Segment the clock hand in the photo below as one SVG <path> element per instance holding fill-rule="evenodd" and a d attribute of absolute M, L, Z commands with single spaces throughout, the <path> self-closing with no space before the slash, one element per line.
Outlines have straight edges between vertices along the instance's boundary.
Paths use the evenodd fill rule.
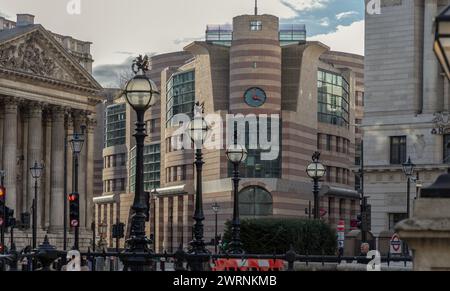
<path fill-rule="evenodd" d="M 257 95 L 254 95 L 253 98 L 253 100 L 262 101 Z"/>

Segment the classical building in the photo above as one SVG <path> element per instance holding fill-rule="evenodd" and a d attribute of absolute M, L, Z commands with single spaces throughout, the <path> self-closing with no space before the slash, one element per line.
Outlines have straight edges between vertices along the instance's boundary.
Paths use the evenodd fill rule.
<path fill-rule="evenodd" d="M 148 137 L 146 141 L 144 173 L 145 189 L 152 194 L 148 233 L 153 234 L 156 251 L 174 251 L 181 243 L 185 248 L 192 238 L 195 186 L 193 150 L 177 150 L 179 124 L 175 121 L 177 114 L 184 113 L 192 116 L 195 102 L 205 103 L 205 113 L 214 113 L 223 117 L 227 114 L 277 114 L 281 117 L 280 154 L 273 160 L 262 160 L 262 150 L 251 150 L 245 165 L 241 166 L 240 203 L 242 217 L 309 217 L 309 206 L 313 199 L 311 179 L 306 175 L 306 166 L 310 163 L 312 154 L 318 150 L 322 152 L 321 160 L 327 167 L 327 174 L 323 181 L 321 193 L 321 217 L 335 227 L 339 220 L 345 220 L 348 231 L 359 210 L 359 195 L 355 190 L 355 126 L 362 118 L 362 100 L 364 93 L 363 56 L 331 51 L 323 43 L 306 41 L 306 31 L 304 25 L 280 25 L 277 17 L 270 15 L 244 15 L 233 18 L 233 25 L 208 25 L 205 40 L 191 43 L 180 53 L 152 57 L 151 62 L 160 64 L 159 68 L 152 65 L 149 74 L 161 87 L 161 101 L 146 114 Z M 127 224 L 134 190 L 134 152 L 132 142 L 128 142 L 134 129 L 127 113 L 125 147 L 105 148 L 104 196 L 95 199 L 100 217 L 110 225 L 118 219 Z M 225 156 L 225 149 L 204 151 L 203 185 L 205 220 L 205 240 L 210 241 L 214 236 L 214 213 L 211 207 L 216 201 L 220 206 L 219 219 L 219 233 L 223 233 L 224 223 L 232 218 L 232 202 L 231 167 Z M 110 158 L 110 152 L 128 153 L 128 184 L 123 194 L 123 182 L 109 182 L 116 169 L 107 166 L 123 167 L 123 156 Z M 260 104 L 254 104 L 246 96 L 256 91 L 268 98 Z M 124 111 L 125 105 L 114 105 L 113 109 Z M 117 172 L 119 179 L 123 179 L 121 167 Z M 170 66 L 168 60 L 177 58 Z M 110 246 L 115 245 L 110 238 Z"/>
<path fill-rule="evenodd" d="M 365 30 L 365 83 L 366 89 L 364 127 L 365 157 L 365 193 L 372 207 L 372 229 L 375 235 L 385 230 L 393 230 L 395 225 L 407 217 L 407 182 L 401 166 L 409 157 L 417 166 L 416 174 L 412 178 L 418 178 L 418 183 L 411 182 L 411 214 L 414 200 L 420 192 L 420 185 L 427 186 L 434 182 L 439 175 L 447 171 L 450 158 L 450 137 L 448 129 L 448 115 L 450 103 L 449 83 L 443 74 L 433 51 L 434 33 L 434 17 L 450 2 L 441 0 L 422 0 L 400 1 L 382 0 L 381 14 L 366 15 Z"/>
<path fill-rule="evenodd" d="M 62 247 L 63 212 L 65 198 L 64 187 L 67 180 L 67 193 L 72 192 L 72 161 L 71 146 L 67 144 L 67 154 L 65 158 L 65 145 L 66 137 L 74 132 L 81 132 L 82 127 L 86 127 L 84 148 L 80 155 L 79 190 L 81 197 L 81 215 L 82 245 L 86 246 L 88 242 L 86 230 L 90 229 L 93 220 L 94 170 L 95 148 L 101 146 L 95 144 L 94 133 L 96 125 L 96 106 L 102 99 L 99 95 L 101 87 L 91 75 L 92 64 L 93 60 L 90 54 L 90 43 L 52 33 L 39 24 L 34 24 L 34 16 L 26 14 L 18 14 L 16 23 L 0 17 L 0 101 L 2 113 L 0 117 L 0 168 L 6 172 L 5 185 L 7 190 L 6 205 L 15 210 L 15 215 L 19 221 L 22 213 L 30 213 L 34 195 L 34 180 L 29 171 L 35 161 L 45 163 L 45 168 L 38 182 L 38 203 L 37 207 L 38 227 L 38 243 L 48 233 L 53 244 Z M 30 230 L 16 231 L 16 242 L 19 248 L 30 244 L 31 239 Z M 65 167 L 68 173 L 65 177 Z"/>

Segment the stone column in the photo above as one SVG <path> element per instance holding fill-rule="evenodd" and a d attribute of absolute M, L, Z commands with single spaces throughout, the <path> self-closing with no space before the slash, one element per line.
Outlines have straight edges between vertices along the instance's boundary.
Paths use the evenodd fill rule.
<path fill-rule="evenodd" d="M 437 7 L 437 0 L 425 0 L 424 3 L 425 7 L 424 18 L 424 37 L 423 44 L 424 48 L 423 61 L 423 109 L 425 113 L 434 113 L 441 110 L 443 105 L 442 86 L 443 79 L 439 74 L 438 61 L 433 51 L 433 47 L 435 35 L 434 28 L 434 19 L 438 12 Z"/>
<path fill-rule="evenodd" d="M 72 116 L 70 112 L 66 116 L 66 122 L 65 127 L 66 125 L 67 146 L 67 190 L 67 194 L 72 193 L 72 187 L 73 167 L 73 159 L 72 148 L 70 144 L 70 138 L 74 131 L 74 121 Z"/>
<path fill-rule="evenodd" d="M 50 223 L 50 230 L 54 233 L 63 229 L 64 201 L 65 201 L 64 184 L 64 140 L 65 130 L 64 126 L 65 116 L 65 112 L 63 108 L 59 107 L 54 107 L 52 110 L 52 116 L 53 122 L 52 126 L 51 147 L 52 151 L 51 158 L 51 190 Z"/>
<path fill-rule="evenodd" d="M 22 140 L 23 144 L 22 151 L 23 155 L 22 174 L 23 172 L 22 179 L 22 190 L 20 194 L 18 191 L 18 204 L 23 213 L 27 212 L 31 214 L 31 208 L 28 208 L 28 180 L 29 168 L 30 168 L 28 160 L 28 124 L 29 126 L 28 117 L 28 112 L 23 112 L 23 123 Z"/>
<path fill-rule="evenodd" d="M 43 162 L 43 151 L 42 153 L 43 136 L 42 117 L 43 109 L 42 104 L 38 103 L 30 103 L 29 108 L 29 119 L 28 142 L 28 163 L 30 167 L 36 162 L 41 163 Z M 38 180 L 38 188 L 37 223 L 38 227 L 42 227 L 42 216 L 43 210 L 44 195 L 42 179 L 43 175 Z M 30 171 L 28 171 L 28 203 L 27 205 L 28 209 L 31 209 L 35 191 L 34 187 L 35 183 L 35 180 L 32 176 Z"/>
<path fill-rule="evenodd" d="M 42 179 L 45 185 L 45 195 L 44 206 L 45 204 L 44 211 L 45 216 L 43 225 L 47 230 L 50 226 L 51 200 L 51 189 L 52 185 L 51 182 L 53 172 L 52 161 L 52 116 L 50 111 L 46 110 L 44 114 L 45 131 L 44 134 L 45 141 L 44 154 L 45 158 L 44 158 L 46 169 L 44 172 L 43 179 Z"/>
<path fill-rule="evenodd" d="M 4 169 L 3 164 L 3 154 L 2 156 L 3 150 L 4 141 L 3 137 L 4 133 L 3 129 L 4 123 L 4 118 L 3 114 L 0 114 L 0 169 Z M 0 104 L 2 107 L 3 105 L 4 104 Z"/>
<path fill-rule="evenodd" d="M 179 210 L 181 205 L 180 204 L 181 200 L 180 202 L 182 196 L 174 196 L 173 199 L 172 205 L 173 205 L 172 209 L 173 223 L 173 250 L 176 251 L 179 246 L 181 242 L 180 237 L 180 214 Z"/>
<path fill-rule="evenodd" d="M 86 171 L 87 169 L 86 165 L 87 159 L 87 141 L 86 136 L 84 136 L 85 140 L 82 150 L 78 158 L 79 163 L 78 174 L 78 191 L 80 195 L 80 224 L 81 228 L 86 228 L 86 215 L 87 211 L 86 206 L 86 199 L 87 195 L 86 186 L 87 175 Z M 75 132 L 81 134 L 82 130 L 81 131 L 82 126 L 86 126 L 86 112 L 76 111 L 74 114 L 74 121 L 75 119 L 74 128 Z"/>
<path fill-rule="evenodd" d="M 17 162 L 17 143 L 18 125 L 17 121 L 18 115 L 18 101 L 12 98 L 5 99 L 4 112 L 4 133 L 3 156 L 3 165 L 5 172 L 5 186 L 7 189 L 6 203 L 8 207 L 13 208 L 17 214 L 17 190 L 16 186 L 17 168 L 16 170 Z"/>
<path fill-rule="evenodd" d="M 93 215 L 92 211 L 93 207 L 94 178 L 94 153 L 95 147 L 94 132 L 96 125 L 95 119 L 89 119 L 87 130 L 87 137 L 86 141 L 87 153 L 87 166 L 86 171 L 87 175 L 86 188 L 86 223 L 88 227 L 93 221 Z"/>

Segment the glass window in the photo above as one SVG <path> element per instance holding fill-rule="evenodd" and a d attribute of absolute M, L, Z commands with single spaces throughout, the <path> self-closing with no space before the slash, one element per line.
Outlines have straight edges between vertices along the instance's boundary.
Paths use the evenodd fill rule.
<path fill-rule="evenodd" d="M 393 165 L 399 165 L 403 164 L 406 160 L 406 136 L 397 136 L 395 137 L 391 137 L 390 140 L 390 163 Z"/>
<path fill-rule="evenodd" d="M 262 21 L 251 21 L 250 26 L 250 30 L 253 31 L 258 31 L 262 30 Z"/>
<path fill-rule="evenodd" d="M 178 73 L 173 75 L 167 84 L 167 101 L 166 110 L 167 108 L 166 117 L 166 126 L 169 127 L 175 126 L 172 123 L 172 119 L 175 115 L 183 113 L 192 116 L 194 108 L 195 102 L 195 71 L 189 71 L 187 72 Z"/>
<path fill-rule="evenodd" d="M 240 173 L 243 178 L 281 178 L 281 151 L 277 158 L 273 160 L 262 160 L 262 154 L 267 151 L 260 149 L 249 149 L 250 140 L 249 139 L 250 134 L 249 130 L 249 126 L 250 125 L 246 124 L 246 146 L 248 153 L 246 161 L 240 165 Z M 229 176 L 232 177 L 233 165 L 229 161 L 228 172 Z M 269 118 L 267 124 L 268 130 L 267 135 L 271 136 L 270 130 L 272 125 Z M 280 136 L 281 134 L 281 119 L 280 121 Z M 258 128 L 260 125 L 258 122 Z M 281 138 L 278 139 L 281 141 Z"/>
<path fill-rule="evenodd" d="M 346 80 L 340 75 L 333 73 L 320 70 L 318 72 L 318 118 L 319 122 L 332 124 L 339 126 L 349 126 L 349 86 Z"/>
<path fill-rule="evenodd" d="M 273 205 L 272 196 L 269 192 L 264 189 L 260 187 L 253 186 L 243 189 L 239 194 L 239 203 L 240 215 L 244 217 L 251 218 L 270 216 L 273 214 Z"/>
<path fill-rule="evenodd" d="M 155 188 L 160 188 L 160 144 L 153 144 L 151 145 L 145 145 L 144 148 L 144 191 L 150 191 Z M 135 162 L 136 152 L 135 146 L 130 153 L 130 192 L 134 192 L 135 187 L 135 178 L 136 166 Z"/>
<path fill-rule="evenodd" d="M 105 142 L 104 147 L 108 147 L 125 144 L 126 136 L 126 104 L 115 104 L 109 106 L 106 108 L 105 127 Z"/>

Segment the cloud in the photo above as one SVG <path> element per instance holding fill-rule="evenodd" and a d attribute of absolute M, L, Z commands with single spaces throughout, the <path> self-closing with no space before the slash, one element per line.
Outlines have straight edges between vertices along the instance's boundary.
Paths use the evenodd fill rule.
<path fill-rule="evenodd" d="M 330 26 L 330 21 L 328 17 L 326 17 L 322 18 L 319 22 L 319 25 L 326 27 Z"/>
<path fill-rule="evenodd" d="M 308 38 L 308 41 L 318 41 L 322 42 L 328 46 L 330 46 L 332 50 L 339 51 L 364 55 L 364 20 L 354 22 L 348 26 L 343 26 L 341 25 L 337 26 L 336 32 L 330 32 L 332 33 L 318 35 Z"/>
<path fill-rule="evenodd" d="M 338 20 L 342 20 L 341 19 L 349 17 L 353 15 L 357 15 L 360 14 L 356 11 L 349 11 L 345 12 L 339 13 L 336 15 L 336 19 Z"/>
<path fill-rule="evenodd" d="M 180 38 L 173 41 L 174 44 L 178 45 L 182 44 L 189 43 L 196 41 L 200 41 L 204 40 L 205 37 L 204 36 L 200 36 L 198 37 L 190 37 Z"/>
<path fill-rule="evenodd" d="M 328 4 L 330 0 L 281 0 L 281 3 L 285 5 L 295 11 L 309 11 L 311 10 L 325 8 L 327 4 Z"/>
<path fill-rule="evenodd" d="M 95 66 L 93 70 L 93 74 L 95 79 L 105 88 L 120 88 L 123 84 L 124 78 L 128 78 L 131 74 L 131 67 L 132 63 L 136 56 L 136 54 L 131 52 L 116 52 L 124 54 L 129 56 L 121 63 L 117 64 L 106 64 Z M 155 55 L 155 53 L 146 53 L 150 57 Z"/>

